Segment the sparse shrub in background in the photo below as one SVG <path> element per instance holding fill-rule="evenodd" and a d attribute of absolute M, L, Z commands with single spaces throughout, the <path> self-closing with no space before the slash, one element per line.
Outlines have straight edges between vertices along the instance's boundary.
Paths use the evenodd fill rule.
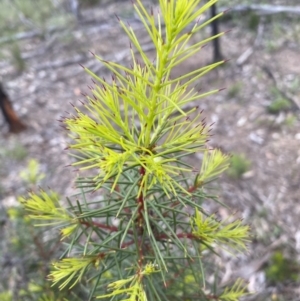
<path fill-rule="evenodd" d="M 272 284 L 275 284 L 281 282 L 285 283 L 283 282 L 295 281 L 299 280 L 300 264 L 295 261 L 295 260 L 288 258 L 286 258 L 282 252 L 283 251 L 277 251 L 272 254 L 271 259 L 268 265 L 265 270 L 267 280 Z"/>
<path fill-rule="evenodd" d="M 17 207 L 11 207 L 6 210 L 1 207 L 1 238 L 2 238 L 0 251 L 1 263 L 1 271 L 0 300 L 15 301 L 15 300 L 22 301 L 43 301 L 43 295 L 47 295 L 51 301 L 64 300 L 57 298 L 61 292 L 55 293 L 50 284 L 46 279 L 49 272 L 48 266 L 53 256 L 58 257 L 60 242 L 57 236 L 46 232 L 46 227 L 36 228 L 25 214 L 24 209 L 19 206 Z M 26 169 L 20 174 L 27 188 L 34 191 L 41 180 L 45 175 L 39 172 L 39 165 L 36 160 L 31 159 Z M 58 198 L 54 193 L 51 197 Z"/>
<path fill-rule="evenodd" d="M 27 157 L 28 153 L 26 149 L 23 145 L 18 142 L 16 142 L 13 146 L 7 149 L 1 149 L 0 152 L 0 159 L 3 160 L 7 160 L 7 158 L 12 159 L 10 160 L 20 161 L 24 160 Z"/>
<path fill-rule="evenodd" d="M 104 0 L 106 1 L 100 0 L 78 0 L 79 4 L 83 6 L 91 6 L 96 5 L 102 2 L 109 2 L 109 0 Z"/>
<path fill-rule="evenodd" d="M 237 97 L 238 97 L 242 90 L 243 84 L 241 82 L 237 82 L 235 83 L 229 87 L 227 94 L 228 98 L 231 99 Z"/>
<path fill-rule="evenodd" d="M 297 117 L 293 114 L 288 114 L 285 119 L 284 124 L 289 127 L 293 127 L 296 123 L 297 121 Z"/>
<path fill-rule="evenodd" d="M 256 32 L 257 30 L 257 28 L 260 22 L 261 17 L 257 14 L 255 13 L 251 13 L 247 16 L 248 20 L 248 28 L 251 30 Z"/>
<path fill-rule="evenodd" d="M 70 2 L 63 0 L 56 1 L 48 0 L 0 0 L 0 23 L 1 37 L 9 36 L 21 31 L 36 30 L 45 30 L 51 26 L 69 26 L 72 22 L 72 16 L 69 16 L 62 7 L 64 2 Z M 19 45 L 16 46 L 20 48 Z"/>
<path fill-rule="evenodd" d="M 8 291 L 4 292 L 1 292 L 0 295 L 0 300 L 5 301 L 10 301 L 12 300 L 12 296 L 10 292 Z"/>
<path fill-rule="evenodd" d="M 273 114 L 277 114 L 283 111 L 289 110 L 291 108 L 291 104 L 290 101 L 284 98 L 280 97 L 281 98 L 277 98 L 274 100 L 272 102 L 268 107 L 268 112 Z"/>
<path fill-rule="evenodd" d="M 52 260 L 61 254 L 62 250 L 60 240 L 56 233 L 44 227 L 35 227 L 31 221 L 25 214 L 24 208 L 20 207 L 11 207 L 6 210 L 6 215 L 4 210 L 0 210 L 1 216 L 0 223 L 2 239 L 0 250 L 1 267 L 0 301 L 64 301 L 66 297 L 71 297 L 75 301 L 83 300 L 86 296 L 81 287 L 78 293 L 78 285 L 72 293 L 67 290 L 62 291 L 55 287 L 51 287 L 51 283 L 46 279 L 49 272 L 49 266 Z M 19 174 L 27 188 L 41 196 L 43 195 L 43 191 L 38 191 L 37 187 L 45 176 L 40 170 L 39 164 L 35 159 L 31 159 L 26 169 Z M 59 197 L 56 193 L 51 193 L 47 195 L 54 203 Z"/>
<path fill-rule="evenodd" d="M 32 188 L 32 186 L 36 186 L 41 180 L 45 178 L 45 174 L 40 172 L 39 169 L 39 164 L 37 160 L 33 159 L 29 160 L 29 161 L 27 169 L 20 172 L 20 176 L 24 182 Z"/>
<path fill-rule="evenodd" d="M 228 170 L 227 171 L 228 175 L 233 178 L 240 178 L 244 173 L 248 171 L 251 165 L 251 163 L 246 157 L 244 154 L 233 154 L 231 157 L 230 162 L 230 166 Z"/>
<path fill-rule="evenodd" d="M 287 99 L 283 97 L 282 93 L 275 88 L 274 87 L 271 91 L 272 97 L 273 97 L 273 101 L 271 103 L 267 108 L 268 112 L 272 114 L 279 114 L 280 112 L 289 110 L 292 106 L 291 102 Z"/>
<path fill-rule="evenodd" d="M 1 287 L 7 291 L 7 301 L 64 301 L 66 297 L 73 301 L 78 301 L 85 300 L 86 296 L 83 288 L 76 286 L 72 292 L 65 290 L 59 290 L 58 287 L 52 287 L 50 282 L 47 279 L 50 263 L 62 253 L 61 243 L 55 232 L 51 231 L 45 227 L 35 227 L 31 221 L 25 214 L 24 209 L 20 207 L 12 207 L 7 210 L 8 217 L 6 222 L 5 235 L 5 239 L 9 253 L 4 253 L 4 262 L 1 263 L 3 267 L 1 276 L 2 280 Z M 58 196 L 54 193 L 50 196 L 53 201 L 57 200 Z"/>
<path fill-rule="evenodd" d="M 222 248 L 237 252 L 245 250 L 249 235 L 249 227 L 242 224 L 241 220 L 221 221 L 214 215 L 204 210 L 202 204 L 216 198 L 206 191 L 206 186 L 228 167 L 229 157 L 216 150 L 209 150 L 206 145 L 210 129 L 205 123 L 197 107 L 185 106 L 207 95 L 218 92 L 218 89 L 199 94 L 192 86 L 205 74 L 225 61 L 215 63 L 176 77 L 171 77 L 172 69 L 200 50 L 202 45 L 223 34 L 200 41 L 195 44 L 189 44 L 191 36 L 209 24 L 212 19 L 199 24 L 199 17 L 217 0 L 211 0 L 199 7 L 200 0 L 160 0 L 160 12 L 147 11 L 139 0 L 133 5 L 156 49 L 156 59 L 148 57 L 131 27 L 119 21 L 131 42 L 132 63 L 130 68 L 97 57 L 112 73 L 112 81 L 108 82 L 84 68 L 95 80 L 91 95 L 84 104 L 85 113 L 75 106 L 75 114 L 65 118 L 64 122 L 75 141 L 70 147 L 77 159 L 72 165 L 92 170 L 92 177 L 78 177 L 77 184 L 80 193 L 65 202 L 56 200 L 44 191 L 33 192 L 21 200 L 30 217 L 39 226 L 50 226 L 61 232 L 56 236 L 64 242 L 62 256 L 54 262 L 49 276 L 55 286 L 72 292 L 76 285 L 83 285 L 82 291 L 88 293 L 87 301 L 96 299 L 137 301 L 154 300 L 212 300 L 235 301 L 245 294 L 246 288 L 240 278 L 231 287 L 219 288 L 212 256 Z M 202 164 L 189 166 L 183 158 L 196 152 L 204 152 Z M 89 282 L 84 285 L 85 278 Z"/>

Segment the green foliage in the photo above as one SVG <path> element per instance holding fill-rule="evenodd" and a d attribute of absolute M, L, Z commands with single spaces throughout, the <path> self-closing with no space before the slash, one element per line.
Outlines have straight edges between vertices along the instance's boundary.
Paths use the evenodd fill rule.
<path fill-rule="evenodd" d="M 42 29 L 52 25 L 66 25 L 70 23 L 70 17 L 63 11 L 59 5 L 55 7 L 54 3 L 57 1 L 47 0 L 1 0 L 0 3 L 0 28 L 2 35 L 8 35 L 13 34 L 19 31 L 24 31 L 30 29 Z"/>
<path fill-rule="evenodd" d="M 228 175 L 231 177 L 236 179 L 241 177 L 244 173 L 248 171 L 251 165 L 251 162 L 246 158 L 244 154 L 233 154 L 231 157 L 230 163 L 230 167 L 227 171 Z"/>
<path fill-rule="evenodd" d="M 91 6 L 96 5 L 104 1 L 102 0 L 79 0 L 79 3 L 84 6 Z"/>
<path fill-rule="evenodd" d="M 50 226 L 60 230 L 60 239 L 64 241 L 64 251 L 60 259 L 54 261 L 49 277 L 59 288 L 73 290 L 78 285 L 83 285 L 89 296 L 83 300 L 99 299 L 132 301 L 157 300 L 205 300 L 209 299 L 235 301 L 245 294 L 245 286 L 240 279 L 230 288 L 218 290 L 207 280 L 206 271 L 210 274 L 211 256 L 221 249 L 232 249 L 237 253 L 245 250 L 249 237 L 249 227 L 242 224 L 240 220 L 232 221 L 219 221 L 215 216 L 204 210 L 202 203 L 216 199 L 207 189 L 208 183 L 216 178 L 228 167 L 229 157 L 216 150 L 209 150 L 206 145 L 210 129 L 205 123 L 197 107 L 186 106 L 197 100 L 220 90 L 216 89 L 199 94 L 193 87 L 201 77 L 224 62 L 215 63 L 176 77 L 171 75 L 174 68 L 199 51 L 202 45 L 224 34 L 219 34 L 191 44 L 191 37 L 210 23 L 213 19 L 200 23 L 200 17 L 217 0 L 211 0 L 199 6 L 200 0 L 160 0 L 160 13 L 147 11 L 140 0 L 132 4 L 156 50 L 154 59 L 146 54 L 132 28 L 120 20 L 120 24 L 131 41 L 132 65 L 127 67 L 95 57 L 114 74 L 110 82 L 95 75 L 91 70 L 85 69 L 95 80 L 91 96 L 87 96 L 84 109 L 74 106 L 75 114 L 66 117 L 64 121 L 74 142 L 69 147 L 77 160 L 73 164 L 82 170 L 89 169 L 91 176 L 77 178 L 78 194 L 64 202 L 52 192 L 32 192 L 21 200 L 31 219 L 39 227 Z M 178 284 L 177 275 L 186 270 L 184 279 L 188 296 L 172 289 L 172 282 Z M 195 167 L 187 164 L 184 158 L 196 152 L 204 153 L 202 163 Z"/>
<path fill-rule="evenodd" d="M 268 112 L 273 114 L 277 114 L 281 112 L 281 111 L 285 111 L 291 108 L 291 104 L 290 101 L 285 98 L 279 97 L 272 101 L 272 102 L 268 107 Z"/>
<path fill-rule="evenodd" d="M 227 94 L 228 98 L 231 99 L 236 97 L 241 93 L 243 85 L 241 82 L 238 82 L 234 84 L 229 87 Z"/>
<path fill-rule="evenodd" d="M 14 297 L 15 298 L 10 300 L 18 300 L 22 301 L 37 300 L 44 294 L 56 296 L 57 298 L 52 300 L 62 300 L 57 297 L 66 293 L 54 290 L 50 287 L 50 283 L 46 279 L 48 272 L 47 264 L 48 266 L 50 264 L 52 256 L 58 256 L 59 247 L 60 243 L 58 238 L 52 235 L 49 231 L 44 228 L 38 228 L 34 227 L 29 218 L 25 214 L 24 209 L 20 207 L 12 207 L 7 210 L 8 217 L 5 230 L 5 239 L 8 244 L 9 254 L 6 254 L 6 257 L 19 258 L 18 262 L 12 267 L 10 267 L 10 272 L 7 267 L 5 271 L 12 275 L 16 273 L 20 275 L 26 275 L 26 278 L 19 279 L 19 277 L 13 276 L 13 286 L 14 287 L 19 289 L 13 291 Z M 2 283 L 3 288 L 8 288 L 12 283 L 7 282 L 7 276 Z M 47 240 L 46 240 L 42 237 L 47 237 Z"/>
<path fill-rule="evenodd" d="M 245 249 L 245 244 L 248 240 L 245 234 L 248 230 L 248 226 L 242 226 L 241 221 L 237 220 L 224 226 L 224 222 L 220 222 L 216 220 L 215 215 L 211 215 L 204 219 L 203 215 L 200 211 L 196 211 L 196 216 L 192 223 L 192 233 L 197 237 L 205 242 L 209 246 L 215 244 L 222 244 L 230 247 L 234 249 Z"/>
<path fill-rule="evenodd" d="M 264 43 L 266 43 L 266 47 L 267 51 L 271 53 L 273 52 L 273 53 L 277 51 L 279 47 L 278 44 L 278 42 L 273 40 L 268 40 Z"/>
<path fill-rule="evenodd" d="M 4 159 L 4 160 L 8 158 L 17 161 L 21 161 L 27 157 L 28 153 L 25 147 L 18 142 L 17 142 L 11 147 L 7 149 L 1 149 L 0 152 L 0 159 Z"/>
<path fill-rule="evenodd" d="M 12 296 L 10 292 L 8 291 L 6 292 L 1 292 L 0 295 L 0 300 L 3 301 L 12 301 Z"/>
<path fill-rule="evenodd" d="M 273 284 L 276 283 L 280 282 L 293 281 L 297 281 L 299 278 L 299 274 L 300 268 L 299 264 L 295 261 L 289 258 L 285 258 L 283 253 L 280 251 L 276 251 L 272 256 L 269 264 L 265 270 L 267 279 Z"/>
<path fill-rule="evenodd" d="M 222 294 L 220 295 L 219 300 L 228 301 L 233 301 L 238 300 L 246 294 L 245 290 L 246 291 L 243 281 L 244 280 L 238 279 L 231 288 L 226 288 Z"/>
<path fill-rule="evenodd" d="M 35 159 L 31 159 L 28 164 L 28 165 L 27 169 L 20 172 L 20 176 L 23 180 L 25 183 L 31 187 L 37 185 L 45 176 L 45 174 L 40 172 L 39 169 L 39 163 Z"/>
<path fill-rule="evenodd" d="M 248 25 L 249 29 L 253 30 L 251 31 L 256 31 L 258 26 L 260 22 L 260 16 L 255 13 L 250 13 L 248 17 Z"/>
<path fill-rule="evenodd" d="M 290 115 L 286 116 L 284 123 L 285 125 L 289 127 L 293 127 L 296 123 L 297 121 L 297 117 L 293 114 L 288 114 Z"/>
<path fill-rule="evenodd" d="M 72 301 L 84 300 L 86 296 L 81 287 L 76 286 L 70 295 L 69 290 L 61 290 L 57 287 L 51 287 L 51 283 L 47 279 L 49 272 L 48 267 L 53 260 L 53 258 L 57 258 L 62 251 L 60 239 L 56 234 L 42 226 L 36 228 L 26 214 L 22 206 L 8 208 L 5 213 L 3 209 L 1 212 L 0 232 L 2 241 L 0 247 L 0 255 L 3 259 L 2 263 L 4 267 L 1 274 L 0 291 L 8 291 L 0 294 L 0 300 L 19 301 L 30 301 L 34 300 L 41 301 L 67 301 L 66 297 L 72 297 Z M 28 168 L 21 172 L 26 188 L 30 189 L 35 197 L 43 198 L 43 191 L 35 193 L 36 187 L 44 175 L 39 172 L 39 165 L 37 161 L 33 159 L 29 161 Z M 46 195 L 50 202 L 54 202 L 60 197 L 53 192 Z M 4 264 L 6 260 L 9 264 Z M 17 261 L 11 261 L 17 258 Z M 21 275 L 22 277 L 16 276 Z"/>
<path fill-rule="evenodd" d="M 267 108 L 268 112 L 272 114 L 279 114 L 280 112 L 289 110 L 292 106 L 291 102 L 283 96 L 281 91 L 280 91 L 275 87 L 274 86 L 271 90 L 271 95 L 272 93 L 273 100 L 269 106 Z"/>

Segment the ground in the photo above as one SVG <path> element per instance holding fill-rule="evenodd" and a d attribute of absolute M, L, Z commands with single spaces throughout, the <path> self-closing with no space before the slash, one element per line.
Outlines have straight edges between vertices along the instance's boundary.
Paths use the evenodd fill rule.
<path fill-rule="evenodd" d="M 234 213 L 252 226 L 253 242 L 249 247 L 249 253 L 236 259 L 229 259 L 224 269 L 224 283 L 233 276 L 245 277 L 249 282 L 249 289 L 259 292 L 252 300 L 288 300 L 300 300 L 299 283 L 288 279 L 281 284 L 270 284 L 265 277 L 264 267 L 269 264 L 275 251 L 280 250 L 285 257 L 300 263 L 300 231 L 299 227 L 300 207 L 300 122 L 299 118 L 300 96 L 300 20 L 294 16 L 269 16 L 262 18 L 257 26 L 249 28 L 250 18 L 247 14 L 231 17 L 221 23 L 221 31 L 229 31 L 221 39 L 222 52 L 225 59 L 229 59 L 224 66 L 212 71 L 196 84 L 203 91 L 226 88 L 218 93 L 197 101 L 209 124 L 214 123 L 209 146 L 221 148 L 225 152 L 242 157 L 236 168 L 246 165 L 244 174 L 233 170 L 231 174 L 225 174 L 214 186 L 222 202 L 229 206 L 232 210 L 213 204 L 207 206 L 224 218 Z M 110 60 L 128 63 L 128 39 L 122 35 L 114 13 L 132 20 L 132 25 L 138 32 L 141 25 L 132 12 L 131 6 L 124 2 L 101 8 L 83 10 L 84 22 L 62 31 L 54 32 L 43 38 L 37 37 L 18 42 L 27 68 L 21 73 L 16 72 L 19 64 L 0 58 L 0 76 L 18 114 L 28 126 L 28 130 L 16 136 L 8 134 L 2 117 L 0 137 L 0 194 L 3 206 L 8 207 L 16 204 L 16 196 L 24 194 L 26 189 L 19 174 L 27 165 L 29 158 L 35 158 L 41 163 L 41 171 L 47 175 L 42 184 L 51 187 L 63 195 L 72 195 L 76 173 L 67 166 L 72 160 L 65 149 L 70 139 L 67 132 L 62 129 L 59 120 L 73 109 L 70 103 L 80 106 L 81 93 L 89 93 L 90 77 L 77 63 L 87 66 L 99 75 L 107 77 L 109 73 L 97 62 L 89 51 Z M 192 59 L 188 60 L 185 66 L 175 71 L 179 74 L 212 62 L 211 44 L 206 46 Z M 274 101 L 285 98 L 294 101 L 290 108 L 281 108 L 272 114 L 269 107 Z M 253 53 L 240 64 L 241 55 L 253 47 Z M 196 155 L 189 159 L 197 165 L 202 158 Z M 11 47 L 5 44 L 3 51 L 9 53 Z M 150 42 L 144 37 L 145 46 Z M 194 39 L 202 38 L 200 33 Z"/>

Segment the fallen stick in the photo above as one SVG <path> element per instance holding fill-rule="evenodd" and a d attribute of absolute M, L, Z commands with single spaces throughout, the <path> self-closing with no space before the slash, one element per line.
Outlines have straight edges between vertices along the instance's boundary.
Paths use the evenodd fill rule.
<path fill-rule="evenodd" d="M 297 100 L 292 94 L 285 90 L 282 86 L 283 85 L 279 83 L 273 74 L 270 68 L 266 65 L 265 65 L 260 68 L 267 74 L 267 75 L 272 81 L 275 87 L 282 97 L 286 99 L 291 103 L 292 107 L 291 109 L 294 110 L 300 110 L 300 105 Z"/>
<path fill-rule="evenodd" d="M 254 11 L 258 14 L 263 15 L 278 14 L 282 13 L 289 14 L 293 14 L 300 15 L 300 6 L 289 6 L 275 5 L 254 4 L 250 5 L 238 5 L 231 8 L 229 8 L 229 13 L 236 12 L 247 12 Z M 226 8 L 221 8 L 221 10 L 226 10 Z"/>
<path fill-rule="evenodd" d="M 254 52 L 256 48 L 258 48 L 261 43 L 263 35 L 264 29 L 264 23 L 262 22 L 260 22 L 257 29 L 257 34 L 254 43 L 244 52 L 240 55 L 236 62 L 238 66 L 240 66 L 244 64 L 250 57 Z"/>

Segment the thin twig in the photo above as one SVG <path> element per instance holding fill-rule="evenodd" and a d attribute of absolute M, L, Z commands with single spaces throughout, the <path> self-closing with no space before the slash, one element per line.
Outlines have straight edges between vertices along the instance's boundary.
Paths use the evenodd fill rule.
<path fill-rule="evenodd" d="M 260 45 L 262 40 L 264 29 L 264 23 L 265 22 L 261 21 L 258 26 L 257 30 L 257 34 L 254 42 L 252 46 L 251 46 L 244 52 L 240 55 L 236 62 L 238 66 L 240 66 L 244 64 L 250 57 L 254 52 L 256 48 L 258 48 Z"/>
<path fill-rule="evenodd" d="M 230 7 L 230 12 L 248 12 L 253 11 L 257 14 L 262 15 L 267 15 L 284 13 L 287 14 L 293 14 L 300 15 L 300 6 L 288 6 L 276 5 L 252 4 L 250 5 L 238 5 L 231 8 Z"/>
<path fill-rule="evenodd" d="M 292 105 L 292 110 L 300 110 L 300 105 L 293 95 L 290 93 L 284 90 L 285 89 L 281 86 L 283 85 L 279 83 L 278 82 L 273 74 L 271 70 L 268 66 L 265 65 L 260 68 L 267 74 L 267 75 L 272 81 L 274 85 L 277 90 L 282 96 L 284 98 L 288 100 Z"/>

